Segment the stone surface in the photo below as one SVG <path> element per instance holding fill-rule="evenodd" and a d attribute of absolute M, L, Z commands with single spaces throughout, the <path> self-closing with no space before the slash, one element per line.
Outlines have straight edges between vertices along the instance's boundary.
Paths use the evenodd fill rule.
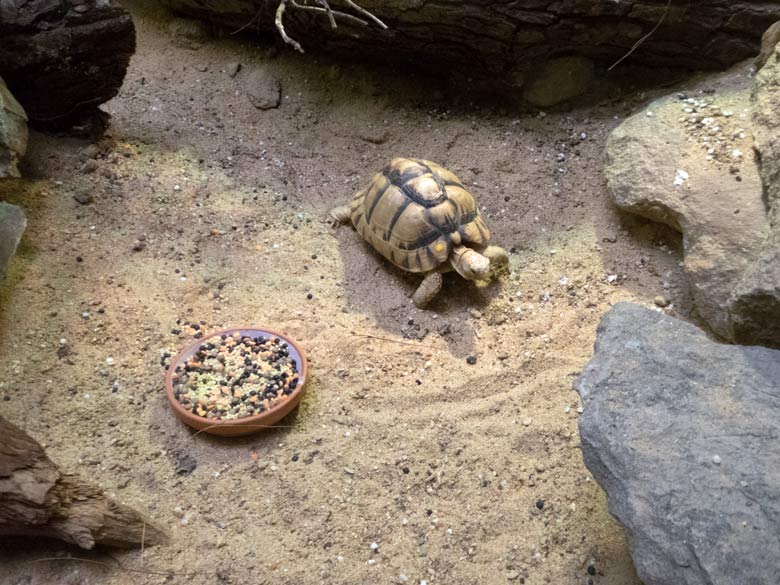
<path fill-rule="evenodd" d="M 11 258 L 15 252 L 22 235 L 26 227 L 26 218 L 21 208 L 17 206 L 4 202 L 0 202 L 0 281 L 4 277 L 6 269 Z"/>
<path fill-rule="evenodd" d="M 263 69 L 259 68 L 247 73 L 243 80 L 243 85 L 249 99 L 253 106 L 261 110 L 265 110 L 277 108 L 280 104 L 281 100 L 281 82 L 276 76 Z"/>
<path fill-rule="evenodd" d="M 550 59 L 535 74 L 531 75 L 523 94 L 524 99 L 533 105 L 540 107 L 552 106 L 584 94 L 590 89 L 595 79 L 594 64 L 590 59 L 579 56 L 570 56 Z"/>
<path fill-rule="evenodd" d="M 715 344 L 693 325 L 636 305 L 620 302 L 606 315 L 599 326 L 595 355 L 574 384 L 583 401 L 584 411 L 579 422 L 585 464 L 607 494 L 610 512 L 626 527 L 637 572 L 646 585 L 765 585 L 776 583 L 780 570 L 780 351 L 763 348 Z"/>
<path fill-rule="evenodd" d="M 770 29 L 765 35 L 765 47 L 774 46 L 767 54 L 763 67 L 757 72 L 751 94 L 752 128 L 756 148 L 760 154 L 760 172 L 764 187 L 767 207 L 773 210 L 773 223 L 778 220 L 777 214 L 780 213 L 780 46 L 777 41 L 780 37 L 780 21 L 777 30 Z"/>
<path fill-rule="evenodd" d="M 729 300 L 729 310 L 733 340 L 739 343 L 758 344 L 780 349 L 780 226 L 775 226 L 753 265 L 748 268 Z"/>
<path fill-rule="evenodd" d="M 135 30 L 129 12 L 114 0 L 87 1 L 81 0 L 3 0 L 0 4 L 0 73 L 10 90 L 25 110 L 32 126 L 67 127 L 83 123 L 85 117 L 95 117 L 97 106 L 115 96 L 123 82 L 126 70 L 135 48 Z"/>
<path fill-rule="evenodd" d="M 19 177 L 18 162 L 26 151 L 28 134 L 27 127 L 27 117 L 23 109 L 10 92 L 0 77 L 0 178 L 13 177 Z"/>
<path fill-rule="evenodd" d="M 620 125 L 609 138 L 607 148 L 609 161 L 606 171 L 609 189 L 616 204 L 622 209 L 666 224 L 683 233 L 684 267 L 689 278 L 696 308 L 700 315 L 716 333 L 728 339 L 733 339 L 729 302 L 732 292 L 758 256 L 769 232 L 769 225 L 751 136 L 753 121 L 750 116 L 750 81 L 746 66 L 703 82 L 712 93 L 703 94 L 697 87 L 683 95 L 673 95 L 658 100 Z"/>
<path fill-rule="evenodd" d="M 760 70 L 767 61 L 780 41 L 780 20 L 771 25 L 762 36 L 761 50 L 754 62 L 754 66 L 756 70 Z"/>
<path fill-rule="evenodd" d="M 767 32 L 764 38 L 772 37 L 773 49 L 769 51 L 763 67 L 757 74 L 751 97 L 751 105 L 755 146 L 760 156 L 759 171 L 762 179 L 764 198 L 769 214 L 771 230 L 755 262 L 748 269 L 736 288 L 729 301 L 733 339 L 742 343 L 756 343 L 780 348 L 780 47 L 777 43 L 780 30 L 780 26 Z M 769 39 L 764 45 L 770 47 Z"/>
<path fill-rule="evenodd" d="M 720 69 L 759 54 L 760 34 L 780 17 L 780 3 L 763 0 L 674 2 L 667 14 L 664 0 L 567 0 L 563 1 L 537 0 L 510 2 L 503 0 L 448 0 L 444 2 L 426 2 L 422 0 L 364 0 L 358 3 L 384 21 L 389 29 L 383 30 L 376 26 L 357 26 L 341 20 L 337 29 L 331 30 L 328 19 L 288 7 L 284 19 L 286 30 L 291 37 L 301 42 L 309 54 L 323 49 L 402 63 L 412 62 L 437 72 L 456 71 L 499 85 L 513 86 L 525 72 L 551 58 L 566 55 L 580 55 L 607 67 L 626 54 L 638 40 L 654 30 L 620 68 L 636 64 L 658 67 Z M 164 0 L 179 12 L 217 23 L 232 31 L 243 27 L 244 34 L 277 34 L 274 28 L 274 11 L 279 3 L 248 0 Z"/>

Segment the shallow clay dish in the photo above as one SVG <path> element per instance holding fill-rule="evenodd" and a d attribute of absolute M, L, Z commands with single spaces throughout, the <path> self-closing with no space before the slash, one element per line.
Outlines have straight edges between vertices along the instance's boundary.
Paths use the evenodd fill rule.
<path fill-rule="evenodd" d="M 301 348 L 291 339 L 285 335 L 269 329 L 253 327 L 239 327 L 218 331 L 203 337 L 185 348 L 171 361 L 165 377 L 166 394 L 176 415 L 186 424 L 205 433 L 223 436 L 238 436 L 252 434 L 266 429 L 286 416 L 298 405 L 302 397 L 307 377 L 307 360 Z M 236 332 L 243 336 L 256 336 L 277 337 L 288 344 L 290 356 L 296 361 L 298 373 L 298 384 L 287 400 L 278 406 L 260 414 L 230 420 L 209 419 L 197 415 L 184 408 L 174 395 L 173 382 L 173 375 L 177 367 L 188 360 L 204 344 L 221 335 L 231 335 Z"/>

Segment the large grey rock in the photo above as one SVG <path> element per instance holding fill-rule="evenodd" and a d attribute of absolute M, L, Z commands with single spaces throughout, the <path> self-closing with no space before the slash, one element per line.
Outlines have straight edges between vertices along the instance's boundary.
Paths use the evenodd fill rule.
<path fill-rule="evenodd" d="M 765 191 L 767 204 L 773 211 L 773 221 L 780 219 L 776 216 L 780 211 L 780 43 L 780 21 L 764 34 L 764 50 L 766 54 L 763 65 L 757 73 L 751 95 L 752 128 L 756 148 L 760 154 L 760 171 Z"/>
<path fill-rule="evenodd" d="M 607 494 L 610 512 L 625 526 L 637 572 L 646 585 L 774 585 L 780 577 L 780 351 L 765 348 L 722 345 L 711 341 L 695 326 L 636 305 L 620 302 L 603 319 L 599 327 L 594 356 L 575 383 L 585 408 L 579 422 L 585 464 Z"/>
<path fill-rule="evenodd" d="M 27 117 L 23 108 L 9 91 L 1 77 L 0 80 L 0 178 L 19 177 L 18 163 L 26 151 L 28 137 L 27 122 Z"/>
<path fill-rule="evenodd" d="M 776 225 L 773 229 L 757 259 L 748 269 L 729 300 L 728 308 L 731 320 L 732 338 L 739 343 L 759 344 L 780 349 L 780 225 Z"/>
<path fill-rule="evenodd" d="M 765 203 L 769 214 L 771 231 L 757 257 L 738 284 L 729 301 L 729 310 L 731 318 L 732 338 L 740 343 L 756 343 L 780 348 L 780 44 L 780 21 L 764 34 L 764 65 L 757 73 L 751 96 L 752 129 L 756 148 L 759 154 L 759 172 L 761 176 Z"/>
<path fill-rule="evenodd" d="M 607 143 L 608 164 L 606 174 L 613 199 L 620 208 L 666 224 L 683 233 L 684 267 L 689 279 L 697 311 L 714 331 L 725 338 L 732 339 L 733 335 L 728 305 L 732 292 L 758 256 L 769 232 L 769 226 L 757 164 L 752 146 L 753 121 L 749 115 L 751 82 L 746 67 L 706 80 L 706 87 L 715 94 L 702 94 L 695 87 L 682 99 L 677 95 L 662 98 L 628 119 L 614 130 Z"/>
<path fill-rule="evenodd" d="M 26 219 L 22 209 L 17 206 L 0 201 L 0 281 L 4 277 L 6 268 L 17 247 L 23 233 L 26 227 Z"/>

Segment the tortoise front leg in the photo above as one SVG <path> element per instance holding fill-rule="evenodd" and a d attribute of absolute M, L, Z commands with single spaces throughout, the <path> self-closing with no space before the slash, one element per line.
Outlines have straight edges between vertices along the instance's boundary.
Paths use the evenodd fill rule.
<path fill-rule="evenodd" d="M 413 296 L 413 300 L 417 308 L 423 309 L 441 290 L 443 280 L 441 272 L 432 272 L 427 274 Z"/>
<path fill-rule="evenodd" d="M 489 259 L 492 268 L 509 265 L 509 257 L 507 251 L 503 248 L 498 246 L 488 245 L 490 246 L 475 248 L 476 251 Z"/>

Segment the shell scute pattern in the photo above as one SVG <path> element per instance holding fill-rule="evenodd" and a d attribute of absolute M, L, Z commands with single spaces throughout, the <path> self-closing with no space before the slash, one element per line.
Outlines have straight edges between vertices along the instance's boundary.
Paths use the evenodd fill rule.
<path fill-rule="evenodd" d="M 364 239 L 387 259 L 400 268 L 413 272 L 428 272 L 445 262 L 454 246 L 463 243 L 486 245 L 490 235 L 473 198 L 454 174 L 433 162 L 422 160 L 397 158 L 392 160 L 381 172 L 376 174 L 367 188 L 357 193 L 350 206 L 352 223 Z"/>

